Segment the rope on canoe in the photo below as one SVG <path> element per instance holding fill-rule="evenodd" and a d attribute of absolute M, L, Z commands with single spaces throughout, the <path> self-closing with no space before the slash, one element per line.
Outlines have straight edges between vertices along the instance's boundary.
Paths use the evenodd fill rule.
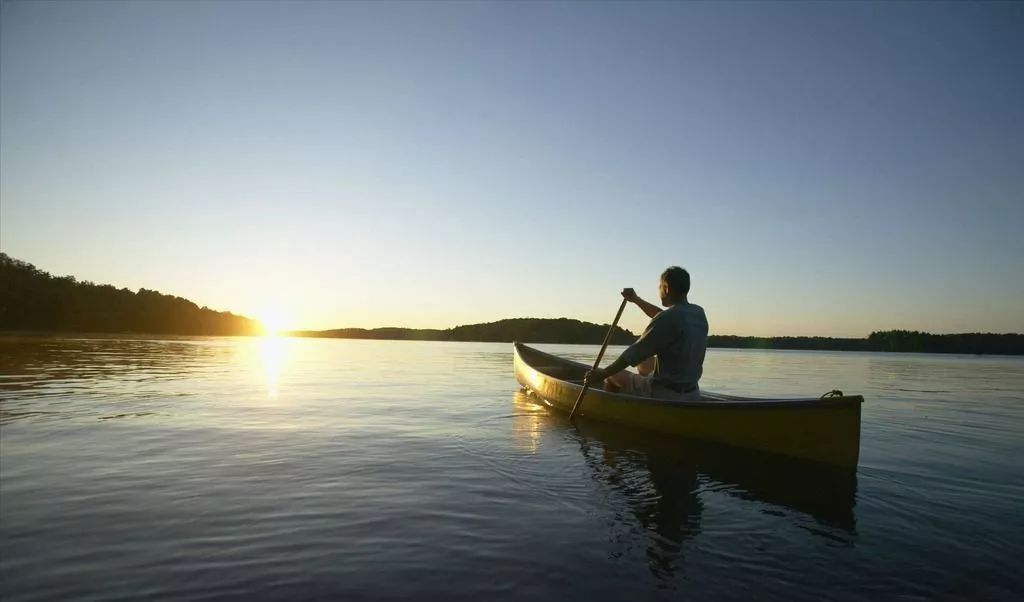
<path fill-rule="evenodd" d="M 843 397 L 844 395 L 841 390 L 834 389 L 834 390 L 825 393 L 819 398 L 822 400 L 829 398 L 838 397 Z"/>

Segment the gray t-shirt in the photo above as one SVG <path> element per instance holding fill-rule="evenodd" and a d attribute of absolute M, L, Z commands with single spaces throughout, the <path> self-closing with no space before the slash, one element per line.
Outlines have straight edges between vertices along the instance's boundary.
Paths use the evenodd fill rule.
<path fill-rule="evenodd" d="M 652 356 L 657 355 L 657 366 L 654 373 L 654 383 L 682 387 L 697 385 L 702 373 L 702 366 L 705 356 L 708 331 L 707 319 L 703 308 L 695 304 L 685 303 L 672 306 L 662 311 L 654 317 L 636 342 L 624 351 L 621 356 L 633 367 Z"/>

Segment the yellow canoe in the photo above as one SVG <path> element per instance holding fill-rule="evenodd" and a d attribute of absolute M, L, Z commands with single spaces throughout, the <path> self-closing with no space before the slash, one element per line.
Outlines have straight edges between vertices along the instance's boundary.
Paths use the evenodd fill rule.
<path fill-rule="evenodd" d="M 851 469 L 856 469 L 859 456 L 861 405 L 864 398 L 856 394 L 824 398 L 772 399 L 740 397 L 702 391 L 702 400 L 685 402 L 647 398 L 590 388 L 578 413 L 589 418 L 759 450 Z M 522 386 L 549 406 L 569 412 L 582 388 L 582 379 L 589 366 L 549 354 L 520 343 L 514 343 L 514 369 L 516 378 Z"/>

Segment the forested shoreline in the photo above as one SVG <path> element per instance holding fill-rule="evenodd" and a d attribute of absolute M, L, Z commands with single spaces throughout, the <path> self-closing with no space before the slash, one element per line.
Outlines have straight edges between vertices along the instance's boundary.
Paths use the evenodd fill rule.
<path fill-rule="evenodd" d="M 1024 334 L 963 333 L 939 335 L 916 331 L 895 330 L 873 333 L 867 338 L 793 337 L 749 337 L 730 335 L 710 335 L 707 347 L 714 348 L 804 350 L 864 351 L 978 354 L 1024 355 Z M 329 338 L 480 342 L 506 342 L 584 344 L 601 344 L 609 325 L 599 325 L 565 319 L 539 319 L 523 318 L 451 328 L 446 330 L 393 328 L 365 329 L 340 329 L 320 331 L 294 331 L 291 336 Z M 628 331 L 617 328 L 611 344 L 628 345 L 637 337 Z"/>
<path fill-rule="evenodd" d="M 77 280 L 71 276 L 56 277 L 0 252 L 0 332 L 35 333 L 67 332 L 105 334 L 216 335 L 258 335 L 263 331 L 257 321 L 229 312 L 202 307 L 186 299 L 142 288 L 137 291 Z M 872 332 L 867 338 L 799 337 L 752 337 L 728 335 L 710 335 L 707 346 L 716 348 L 866 351 L 1024 355 L 1024 334 L 969 333 L 941 334 L 904 330 Z M 563 344 L 601 344 L 609 326 L 565 318 L 515 318 L 443 329 L 378 328 L 374 329 L 351 328 L 316 331 L 294 331 L 287 334 L 302 337 L 395 340 L 487 342 L 513 342 Z M 636 339 L 636 335 L 617 326 L 611 340 L 614 345 L 628 345 Z"/>
<path fill-rule="evenodd" d="M 251 335 L 260 333 L 259 324 L 254 320 L 228 312 L 202 307 L 186 299 L 143 288 L 135 292 L 128 289 L 78 280 L 72 276 L 57 277 L 38 269 L 32 264 L 12 258 L 0 252 L 0 331 L 33 332 L 132 333 L 190 335 Z"/>
<path fill-rule="evenodd" d="M 448 329 L 427 329 L 385 328 L 369 329 L 353 328 L 318 331 L 293 331 L 290 335 L 306 337 L 393 340 L 414 340 L 480 342 L 506 342 L 519 341 L 527 343 L 600 344 L 606 336 L 609 324 L 602 325 L 565 318 L 515 318 L 486 323 L 459 326 Z M 636 334 L 617 326 L 611 340 L 611 344 L 628 345 L 636 339 Z"/>
<path fill-rule="evenodd" d="M 1024 355 L 1024 334 L 970 333 L 948 334 L 933 334 L 925 332 L 904 330 L 872 332 L 867 338 L 789 337 L 746 337 L 727 335 L 713 335 L 709 337 L 709 347 L 723 348 L 859 351 L 979 354 Z"/>

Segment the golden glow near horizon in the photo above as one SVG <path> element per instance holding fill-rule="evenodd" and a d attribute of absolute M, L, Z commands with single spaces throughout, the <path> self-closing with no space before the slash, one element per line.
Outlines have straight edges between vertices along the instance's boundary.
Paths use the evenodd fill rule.
<path fill-rule="evenodd" d="M 292 328 L 292 321 L 291 317 L 284 309 L 279 306 L 267 306 L 260 312 L 259 319 L 260 324 L 263 330 L 263 335 L 274 337 L 279 336 Z"/>

